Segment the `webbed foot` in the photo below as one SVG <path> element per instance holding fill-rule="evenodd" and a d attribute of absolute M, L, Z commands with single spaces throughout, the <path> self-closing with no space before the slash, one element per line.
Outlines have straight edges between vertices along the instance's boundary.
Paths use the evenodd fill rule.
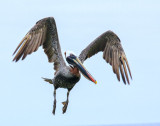
<path fill-rule="evenodd" d="M 64 102 L 61 103 L 64 105 L 62 109 L 64 115 L 65 111 L 66 112 L 68 104 L 68 101 Z"/>

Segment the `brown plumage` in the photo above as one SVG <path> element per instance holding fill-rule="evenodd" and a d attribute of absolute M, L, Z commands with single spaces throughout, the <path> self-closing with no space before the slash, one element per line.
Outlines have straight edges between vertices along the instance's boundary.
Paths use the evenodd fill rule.
<path fill-rule="evenodd" d="M 120 81 L 120 75 L 119 70 L 120 70 L 123 82 L 126 84 L 126 78 L 129 85 L 130 82 L 129 81 L 128 72 L 127 74 L 127 69 L 128 68 L 129 73 L 131 78 L 133 78 L 132 77 L 129 65 L 124 51 L 121 45 L 121 44 L 120 40 L 116 34 L 111 31 L 107 31 L 101 35 L 87 46 L 81 53 L 79 56 L 80 61 L 81 59 L 82 64 L 86 59 L 91 57 L 99 52 L 103 51 L 103 59 L 112 66 L 113 71 L 116 75 L 118 80 Z M 127 68 L 126 68 L 126 64 L 127 66 Z"/>
<path fill-rule="evenodd" d="M 76 67 L 71 67 L 70 70 L 70 72 L 79 77 L 80 77 L 79 69 Z"/>
<path fill-rule="evenodd" d="M 47 55 L 49 63 L 50 62 L 54 62 L 54 68 L 57 72 L 61 66 L 62 67 L 66 65 L 62 56 L 61 49 L 58 38 L 57 30 L 55 21 L 53 17 L 48 17 L 50 18 L 45 18 L 37 22 L 33 28 L 27 33 L 20 43 L 16 49 L 13 54 L 17 53 L 13 60 L 17 62 L 22 56 L 22 60 L 24 60 L 25 59 L 27 55 L 31 54 L 33 52 L 37 51 L 40 46 L 42 45 L 45 53 Z"/>
<path fill-rule="evenodd" d="M 129 80 L 128 71 L 130 76 L 132 79 L 132 77 L 129 65 L 124 51 L 121 44 L 120 40 L 116 34 L 111 31 L 109 31 L 105 32 L 88 45 L 84 50 L 80 53 L 79 58 L 73 54 L 71 52 L 70 55 L 66 56 L 66 59 L 70 66 L 67 66 L 62 56 L 60 44 L 59 43 L 57 30 L 55 21 L 53 17 L 49 17 L 41 20 L 37 22 L 25 36 L 19 44 L 14 52 L 15 56 L 12 61 L 19 61 L 21 57 L 23 61 L 26 57 L 26 56 L 38 50 L 39 47 L 42 46 L 46 55 L 47 55 L 49 63 L 54 63 L 54 65 L 55 75 L 53 79 L 43 78 L 43 79 L 51 84 L 53 84 L 54 88 L 54 97 L 53 114 L 55 114 L 56 106 L 56 89 L 59 88 L 64 88 L 68 89 L 67 95 L 67 99 L 63 104 L 63 113 L 65 113 L 66 112 L 69 101 L 69 94 L 71 90 L 74 86 L 80 79 L 80 72 L 89 80 L 95 83 L 97 83 L 97 82 L 86 69 L 83 65 L 82 63 L 87 59 L 91 57 L 99 52 L 103 52 L 103 59 L 112 66 L 113 71 L 116 75 L 118 80 L 120 81 L 120 73 L 123 81 L 126 85 L 126 80 L 129 85 Z"/>

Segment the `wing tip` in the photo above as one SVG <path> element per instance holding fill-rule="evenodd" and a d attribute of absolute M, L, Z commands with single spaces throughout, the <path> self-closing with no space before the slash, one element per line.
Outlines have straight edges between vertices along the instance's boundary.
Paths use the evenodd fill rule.
<path fill-rule="evenodd" d="M 47 17 L 43 18 L 36 22 L 37 25 L 40 21 L 41 22 L 51 19 L 54 21 L 55 21 L 54 17 L 50 16 L 52 17 Z"/>

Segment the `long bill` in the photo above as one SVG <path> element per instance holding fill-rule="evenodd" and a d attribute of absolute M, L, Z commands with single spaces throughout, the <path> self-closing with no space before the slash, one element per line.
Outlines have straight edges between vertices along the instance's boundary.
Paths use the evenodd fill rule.
<path fill-rule="evenodd" d="M 93 82 L 96 84 L 97 84 L 97 82 L 87 70 L 78 58 L 77 57 L 74 59 L 73 60 L 75 64 L 83 75 L 84 77 Z"/>

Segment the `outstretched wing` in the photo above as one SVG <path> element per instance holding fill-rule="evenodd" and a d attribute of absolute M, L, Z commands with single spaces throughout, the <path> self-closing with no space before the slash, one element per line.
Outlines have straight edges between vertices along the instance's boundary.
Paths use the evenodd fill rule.
<path fill-rule="evenodd" d="M 120 74 L 121 73 L 122 78 L 124 83 L 126 84 L 126 78 L 129 85 L 129 80 L 126 67 L 127 66 L 131 79 L 132 77 L 129 65 L 124 51 L 121 45 L 121 44 L 120 40 L 116 34 L 111 31 L 107 31 L 101 35 L 91 43 L 83 50 L 79 56 L 79 58 L 82 62 L 82 63 L 88 58 L 89 58 L 97 53 L 101 51 L 103 52 L 103 59 L 112 66 L 113 70 L 113 71 L 117 76 L 117 78 L 120 82 Z M 119 74 L 119 70 L 120 72 Z"/>
<path fill-rule="evenodd" d="M 13 52 L 13 56 L 16 52 L 16 54 L 13 60 L 17 62 L 22 56 L 22 60 L 26 58 L 26 56 L 32 53 L 33 52 L 37 51 L 40 46 L 42 45 L 45 53 L 47 55 L 49 63 L 50 62 L 54 62 L 54 68 L 56 71 L 60 69 L 59 68 L 64 66 L 66 65 L 62 56 L 60 44 L 59 43 L 57 30 L 55 21 L 53 17 L 49 17 L 38 21 L 35 25 L 25 36 L 19 44 L 14 53 Z"/>

